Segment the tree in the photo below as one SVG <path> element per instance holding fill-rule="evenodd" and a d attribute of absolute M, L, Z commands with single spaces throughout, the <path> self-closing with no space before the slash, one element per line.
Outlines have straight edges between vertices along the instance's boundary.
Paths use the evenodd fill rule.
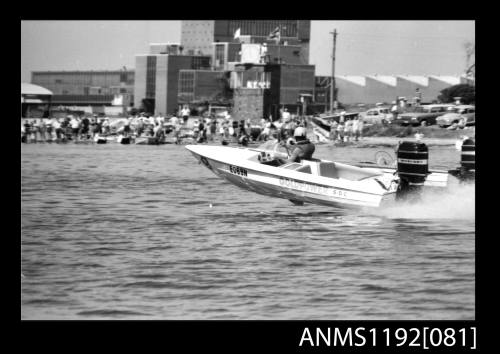
<path fill-rule="evenodd" d="M 455 97 L 460 97 L 462 103 L 467 104 L 475 103 L 475 87 L 468 84 L 459 84 L 447 88 L 441 91 L 441 96 L 440 94 L 438 98 L 441 102 L 446 103 L 451 103 L 455 101 Z"/>
<path fill-rule="evenodd" d="M 471 67 L 475 66 L 475 43 L 473 42 L 465 42 L 464 45 L 464 49 L 466 53 L 466 72 L 470 70 Z"/>
<path fill-rule="evenodd" d="M 475 43 L 473 42 L 464 42 L 464 47 L 466 55 L 466 62 L 465 75 L 469 83 L 473 85 L 475 84 Z"/>

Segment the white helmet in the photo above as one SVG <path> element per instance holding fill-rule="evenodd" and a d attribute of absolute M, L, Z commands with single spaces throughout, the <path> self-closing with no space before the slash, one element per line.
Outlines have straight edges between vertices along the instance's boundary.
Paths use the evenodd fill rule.
<path fill-rule="evenodd" d="M 306 137 L 306 129 L 303 127 L 297 127 L 294 131 L 294 137 Z"/>

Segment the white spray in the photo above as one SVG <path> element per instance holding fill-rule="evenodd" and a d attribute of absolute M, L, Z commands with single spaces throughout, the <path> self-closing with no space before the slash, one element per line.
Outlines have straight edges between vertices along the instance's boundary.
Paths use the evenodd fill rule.
<path fill-rule="evenodd" d="M 389 218 L 426 219 L 450 219 L 471 220 L 475 220 L 475 183 L 459 184 L 456 179 L 450 176 L 448 188 L 441 190 L 437 189 L 433 190 L 427 189 L 422 193 L 421 198 L 418 202 L 406 202 L 402 201 L 386 208 L 382 208 L 376 211 L 375 214 Z"/>

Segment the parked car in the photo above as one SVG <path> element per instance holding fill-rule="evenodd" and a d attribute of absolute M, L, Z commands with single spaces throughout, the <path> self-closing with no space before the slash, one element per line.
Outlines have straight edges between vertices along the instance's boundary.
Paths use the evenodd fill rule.
<path fill-rule="evenodd" d="M 365 124 L 387 124 L 391 122 L 393 118 L 393 114 L 390 112 L 390 108 L 386 107 L 377 107 L 368 110 L 365 112 L 359 114 L 361 120 L 362 118 Z"/>
<path fill-rule="evenodd" d="M 459 105 L 454 107 L 450 107 L 446 113 L 436 119 L 437 124 L 441 127 L 448 127 L 454 124 L 463 125 L 461 126 L 471 125 L 475 125 L 475 106 L 471 105 Z"/>
<path fill-rule="evenodd" d="M 393 123 L 403 125 L 412 125 L 416 126 L 421 125 L 423 126 L 428 125 L 432 125 L 436 124 L 436 118 L 446 113 L 449 107 L 455 107 L 451 104 L 430 104 L 432 105 L 419 106 L 415 108 L 412 112 L 407 112 L 399 114 L 398 118 L 393 121 Z"/>

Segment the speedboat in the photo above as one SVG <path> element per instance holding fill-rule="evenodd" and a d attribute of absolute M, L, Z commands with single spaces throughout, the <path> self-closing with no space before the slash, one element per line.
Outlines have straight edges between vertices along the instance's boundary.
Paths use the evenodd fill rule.
<path fill-rule="evenodd" d="M 131 144 L 132 140 L 133 142 L 133 137 L 129 136 L 119 135 L 116 140 L 118 143 L 123 144 Z"/>
<path fill-rule="evenodd" d="M 172 138 L 168 139 L 166 137 L 148 136 L 141 136 L 136 139 L 135 142 L 136 145 L 154 145 L 171 144 L 175 142 L 170 139 Z"/>
<path fill-rule="evenodd" d="M 399 183 L 399 176 L 372 167 L 366 168 L 325 160 L 317 159 L 303 160 L 299 163 L 280 163 L 281 159 L 286 159 L 290 154 L 286 147 L 270 141 L 256 148 L 248 148 L 221 146 L 197 145 L 187 145 L 186 147 L 195 157 L 215 174 L 238 187 L 264 195 L 287 199 L 297 205 L 311 203 L 337 207 L 378 207 L 395 201 Z"/>
<path fill-rule="evenodd" d="M 97 133 L 94 137 L 94 142 L 98 144 L 105 144 L 107 143 L 107 139 L 106 136 L 102 136 L 98 134 Z"/>

